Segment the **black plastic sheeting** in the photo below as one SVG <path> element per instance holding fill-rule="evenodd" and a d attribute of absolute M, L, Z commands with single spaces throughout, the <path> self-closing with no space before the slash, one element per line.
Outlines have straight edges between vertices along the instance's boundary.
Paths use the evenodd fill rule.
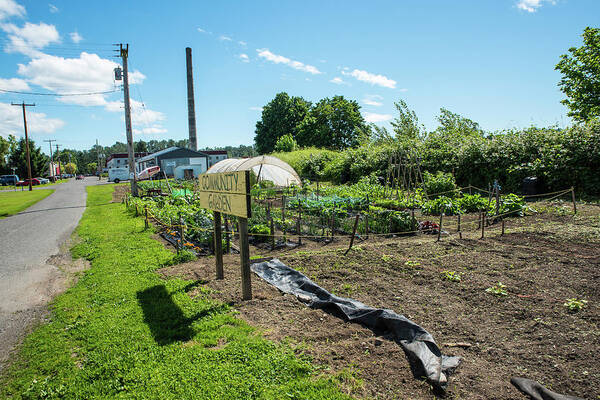
<path fill-rule="evenodd" d="M 566 395 L 559 394 L 549 390 L 535 381 L 529 379 L 517 377 L 513 377 L 510 382 L 520 391 L 524 394 L 528 396 L 533 400 L 584 400 L 584 399 L 577 397 Z"/>
<path fill-rule="evenodd" d="M 334 314 L 341 313 L 343 317 L 350 321 L 360 323 L 372 329 L 380 330 L 391 333 L 406 353 L 413 375 L 417 378 L 424 378 L 436 389 L 445 391 L 448 384 L 448 377 L 460 363 L 460 357 L 442 355 L 432 336 L 420 326 L 389 309 L 375 309 L 353 299 L 339 297 L 333 295 L 313 282 L 301 273 L 287 266 L 277 259 L 252 264 L 251 269 L 260 277 L 283 292 L 295 295 L 301 301 L 313 308 L 319 308 Z"/>

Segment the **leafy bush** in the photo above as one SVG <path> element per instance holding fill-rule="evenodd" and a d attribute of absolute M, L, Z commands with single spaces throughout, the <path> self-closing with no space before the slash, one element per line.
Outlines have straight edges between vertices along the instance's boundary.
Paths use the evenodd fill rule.
<path fill-rule="evenodd" d="M 499 214 L 512 213 L 508 216 L 523 216 L 524 212 L 526 208 L 526 203 L 524 197 L 519 196 L 511 193 L 502 197 L 502 201 L 499 210 Z"/>
<path fill-rule="evenodd" d="M 254 236 L 255 240 L 260 241 L 267 241 L 269 238 L 270 233 L 270 229 L 269 226 L 262 224 L 256 224 L 251 226 L 248 230 L 249 234 L 258 234 L 258 236 Z"/>
<path fill-rule="evenodd" d="M 471 195 L 465 194 L 461 198 L 457 199 L 457 203 L 458 203 L 463 211 L 467 213 L 488 210 L 488 200 L 480 195 L 476 194 Z"/>
<path fill-rule="evenodd" d="M 424 189 L 427 194 L 432 195 L 436 197 L 443 195 L 447 197 L 455 197 L 457 194 L 457 188 L 454 176 L 449 173 L 445 173 L 441 171 L 437 171 L 436 174 L 432 174 L 426 171 L 424 174 Z"/>
<path fill-rule="evenodd" d="M 275 145 L 275 149 L 273 149 L 277 152 L 290 152 L 296 150 L 298 146 L 296 141 L 292 135 L 290 134 L 285 134 L 278 139 Z"/>
<path fill-rule="evenodd" d="M 196 259 L 196 257 L 194 253 L 190 251 L 186 250 L 179 250 L 181 251 L 177 254 L 173 256 L 172 264 L 174 265 L 178 264 L 192 261 Z"/>
<path fill-rule="evenodd" d="M 435 199 L 425 202 L 422 206 L 422 211 L 424 215 L 439 215 L 443 213 L 446 215 L 454 215 L 461 214 L 462 210 L 460 204 L 456 201 L 451 198 L 445 196 L 441 196 Z"/>

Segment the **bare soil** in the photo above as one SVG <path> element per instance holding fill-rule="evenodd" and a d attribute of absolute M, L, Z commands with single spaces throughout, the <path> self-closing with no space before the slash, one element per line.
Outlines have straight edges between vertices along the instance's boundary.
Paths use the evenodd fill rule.
<path fill-rule="evenodd" d="M 356 243 L 348 254 L 344 255 L 349 241 L 345 238 L 326 245 L 305 240 L 304 245 L 296 249 L 271 251 L 253 246 L 250 253 L 256 257 L 278 257 L 286 264 L 301 271 L 324 288 L 338 295 L 353 298 L 375 307 L 389 308 L 408 317 L 429 331 L 445 354 L 462 356 L 462 363 L 450 380 L 447 399 L 515 399 L 524 398 L 510 383 L 511 376 L 521 376 L 536 380 L 554 391 L 592 399 L 600 398 L 600 364 L 596 358 L 600 345 L 600 207 L 580 204 L 575 218 L 560 203 L 536 207 L 544 212 L 506 221 L 506 233 L 502 237 L 500 223 L 487 227 L 484 240 L 476 226 L 463 219 L 463 239 L 457 238 L 455 220 L 449 217 L 444 226 L 449 233 L 437 243 L 436 236 L 424 235 L 390 238 L 377 237 Z M 240 312 L 240 317 L 261 330 L 267 338 L 291 344 L 298 353 L 310 356 L 325 374 L 341 373 L 345 379 L 344 390 L 358 397 L 377 398 L 429 399 L 437 397 L 425 382 L 414 379 L 402 349 L 381 332 L 376 332 L 357 324 L 349 323 L 322 311 L 310 309 L 290 295 L 284 295 L 256 276 L 252 276 L 253 300 L 241 302 L 239 255 L 225 255 L 225 280 L 215 280 L 214 257 L 160 269 L 159 273 L 166 278 L 173 276 L 199 281 L 201 287 L 213 289 L 213 296 L 230 304 Z M 586 299 L 588 303 L 580 312 L 571 312 L 563 305 L 568 298 Z M 485 291 L 500 282 L 506 286 L 507 296 L 495 295 Z M 445 280 L 444 270 L 460 273 L 460 282 Z"/>

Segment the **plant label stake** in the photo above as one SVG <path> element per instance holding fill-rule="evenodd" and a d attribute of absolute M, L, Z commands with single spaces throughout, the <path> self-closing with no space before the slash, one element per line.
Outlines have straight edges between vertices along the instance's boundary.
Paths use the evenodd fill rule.
<path fill-rule="evenodd" d="M 437 241 L 440 241 L 441 237 L 441 235 L 443 224 L 443 219 L 444 213 L 440 213 L 440 217 L 438 229 Z"/>

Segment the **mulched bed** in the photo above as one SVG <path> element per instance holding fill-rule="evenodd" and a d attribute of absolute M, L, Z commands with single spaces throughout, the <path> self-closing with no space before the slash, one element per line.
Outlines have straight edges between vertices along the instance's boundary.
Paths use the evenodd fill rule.
<path fill-rule="evenodd" d="M 580 206 L 580 214 L 576 218 L 554 212 L 508 220 L 506 235 L 501 236 L 498 224 L 486 229 L 486 239 L 479 240 L 480 232 L 469 230 L 461 241 L 454 234 L 435 243 L 435 237 L 424 235 L 386 239 L 380 238 L 355 243 L 354 249 L 344 256 L 349 241 L 343 239 L 327 245 L 308 241 L 297 249 L 271 251 L 258 248 L 251 248 L 251 254 L 257 256 L 276 256 L 285 263 L 303 272 L 321 286 L 338 295 L 354 298 L 371 306 L 389 308 L 410 318 L 431 333 L 444 353 L 463 357 L 463 362 L 450 380 L 447 399 L 514 399 L 525 398 L 509 383 L 511 376 L 524 376 L 535 380 L 557 392 L 591 398 L 600 397 L 600 364 L 597 360 L 597 352 L 600 347 L 600 216 L 600 207 Z M 215 281 L 214 257 L 158 270 L 163 277 L 177 276 L 201 282 L 202 286 L 212 288 L 214 297 L 230 304 L 240 312 L 240 317 L 261 330 L 266 337 L 291 344 L 297 352 L 311 357 L 327 374 L 344 372 L 344 390 L 359 397 L 427 399 L 436 397 L 427 383 L 413 378 L 402 348 L 378 332 L 347 322 L 320 310 L 309 309 L 290 295 L 284 295 L 253 274 L 254 300 L 241 302 L 239 255 L 225 255 L 225 280 Z M 573 297 L 588 300 L 587 306 L 578 313 L 569 313 L 562 303 Z M 508 296 L 496 296 L 484 291 L 499 282 L 506 284 Z M 461 282 L 444 281 L 442 272 L 447 270 L 461 273 Z M 199 295 L 199 289 L 193 289 L 189 295 Z"/>

